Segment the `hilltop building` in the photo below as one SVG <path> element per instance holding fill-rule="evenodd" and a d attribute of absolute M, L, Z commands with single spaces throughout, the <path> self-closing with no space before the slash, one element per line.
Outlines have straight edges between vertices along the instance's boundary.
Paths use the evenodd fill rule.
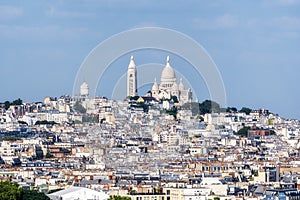
<path fill-rule="evenodd" d="M 172 96 L 176 96 L 180 104 L 186 103 L 192 101 L 192 92 L 191 88 L 185 89 L 182 78 L 180 80 L 178 85 L 177 80 L 174 70 L 170 64 L 170 59 L 168 55 L 166 65 L 162 72 L 161 77 L 160 83 L 159 86 L 155 78 L 155 80 L 151 91 L 146 95 L 153 97 L 158 100 L 169 99 L 173 98 L 172 97 Z M 136 96 L 137 94 L 137 75 L 136 66 L 134 62 L 133 56 L 131 56 L 130 62 L 128 67 L 127 76 L 127 96 Z"/>
<path fill-rule="evenodd" d="M 89 95 L 89 87 L 87 83 L 85 82 L 83 82 L 80 87 L 80 96 L 83 97 L 87 98 Z"/>
<path fill-rule="evenodd" d="M 168 55 L 166 65 L 162 72 L 161 76 L 160 85 L 157 84 L 156 79 L 155 79 L 151 92 L 152 97 L 153 97 L 159 100 L 164 99 L 171 99 L 172 96 L 176 96 L 179 102 L 183 104 L 184 103 L 193 101 L 192 100 L 192 92 L 190 88 L 186 90 L 181 77 L 179 84 L 177 84 L 177 79 L 174 70 L 170 64 L 170 59 Z"/>

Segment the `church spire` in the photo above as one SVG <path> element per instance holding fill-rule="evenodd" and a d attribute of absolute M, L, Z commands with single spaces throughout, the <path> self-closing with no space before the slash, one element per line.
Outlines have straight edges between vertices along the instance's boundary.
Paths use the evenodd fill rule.
<path fill-rule="evenodd" d="M 159 87 L 156 80 L 156 76 L 152 87 L 152 91 L 158 91 L 159 89 Z"/>
<path fill-rule="evenodd" d="M 172 68 L 170 64 L 170 58 L 171 57 L 167 56 L 166 63 L 166 67 L 168 67 Z"/>
<path fill-rule="evenodd" d="M 136 96 L 137 94 L 137 73 L 136 66 L 134 62 L 134 58 L 132 55 L 130 58 L 130 62 L 128 66 L 127 77 L 127 96 Z"/>
<path fill-rule="evenodd" d="M 130 58 L 130 62 L 128 66 L 128 70 L 130 68 L 134 69 L 136 66 L 134 61 L 134 57 L 132 55 Z"/>
<path fill-rule="evenodd" d="M 184 91 L 185 90 L 182 78 L 180 78 L 180 82 L 178 86 L 178 87 L 180 91 Z"/>

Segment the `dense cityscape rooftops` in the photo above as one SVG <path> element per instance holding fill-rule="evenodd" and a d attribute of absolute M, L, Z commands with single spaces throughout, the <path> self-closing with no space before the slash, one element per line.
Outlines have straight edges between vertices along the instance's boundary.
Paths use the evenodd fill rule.
<path fill-rule="evenodd" d="M 88 188 L 101 194 L 125 196 L 135 199 L 144 199 L 148 196 L 159 199 L 212 199 L 217 197 L 221 199 L 268 199 L 277 195 L 298 196 L 299 174 L 299 121 L 284 119 L 266 110 L 251 110 L 247 113 L 239 112 L 235 109 L 219 109 L 218 112 L 210 113 L 211 106 L 206 113 L 201 113 L 201 108 L 205 103 L 190 102 L 183 105 L 174 105 L 169 110 L 163 107 L 163 101 L 143 101 L 143 97 L 126 99 L 122 101 L 110 100 L 106 98 L 78 99 L 63 96 L 59 98 L 45 98 L 45 102 L 33 103 L 18 102 L 19 105 L 2 106 L 0 117 L 1 138 L 0 147 L 0 177 L 2 181 L 6 180 L 16 182 L 22 187 L 35 188 L 46 193 L 53 190 L 73 187 Z M 187 108 L 199 104 L 197 113 Z M 175 112 L 167 112 L 176 107 Z M 66 193 L 77 191 L 68 189 Z"/>

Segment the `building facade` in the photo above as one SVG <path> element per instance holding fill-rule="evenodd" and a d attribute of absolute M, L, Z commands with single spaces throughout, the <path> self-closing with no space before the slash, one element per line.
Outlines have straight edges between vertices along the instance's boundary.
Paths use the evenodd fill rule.
<path fill-rule="evenodd" d="M 176 96 L 180 104 L 186 103 L 192 101 L 192 92 L 190 88 L 189 89 L 185 89 L 185 87 L 181 78 L 178 85 L 177 83 L 177 79 L 174 70 L 170 64 L 170 59 L 168 55 L 166 65 L 162 72 L 161 77 L 160 84 L 158 85 L 155 78 L 155 80 L 151 91 L 152 98 L 153 97 L 159 100 L 166 99 L 171 99 L 172 96 Z"/>

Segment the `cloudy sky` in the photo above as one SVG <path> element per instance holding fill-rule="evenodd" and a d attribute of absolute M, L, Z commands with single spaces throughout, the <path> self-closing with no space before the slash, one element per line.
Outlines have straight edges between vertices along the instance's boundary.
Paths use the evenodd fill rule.
<path fill-rule="evenodd" d="M 204 47 L 216 64 L 222 76 L 226 90 L 228 106 L 259 108 L 266 108 L 287 118 L 300 118 L 300 94 L 299 90 L 300 80 L 300 0 L 270 0 L 238 1 L 228 0 L 186 1 L 174 0 L 170 1 L 148 0 L 56 0 L 51 1 L 35 0 L 18 1 L 10 0 L 1 0 L 0 5 L 0 60 L 1 78 L 0 101 L 13 100 L 19 97 L 29 102 L 42 100 L 46 96 L 59 96 L 63 94 L 71 94 L 75 77 L 80 65 L 91 50 L 101 42 L 113 35 L 134 28 L 154 26 L 172 29 L 183 33 L 191 37 Z M 132 52 L 135 56 L 137 65 L 154 62 L 164 64 L 167 52 Z M 121 76 L 126 70 L 130 55 L 126 55 L 114 63 L 121 67 L 113 69 L 102 84 L 115 85 L 118 78 L 111 76 Z M 197 84 L 203 89 L 203 96 L 198 97 L 200 101 L 209 98 L 204 82 L 199 80 Z M 98 91 L 98 95 L 111 95 L 110 87 Z M 184 65 L 179 58 L 173 58 L 172 66 Z"/>

